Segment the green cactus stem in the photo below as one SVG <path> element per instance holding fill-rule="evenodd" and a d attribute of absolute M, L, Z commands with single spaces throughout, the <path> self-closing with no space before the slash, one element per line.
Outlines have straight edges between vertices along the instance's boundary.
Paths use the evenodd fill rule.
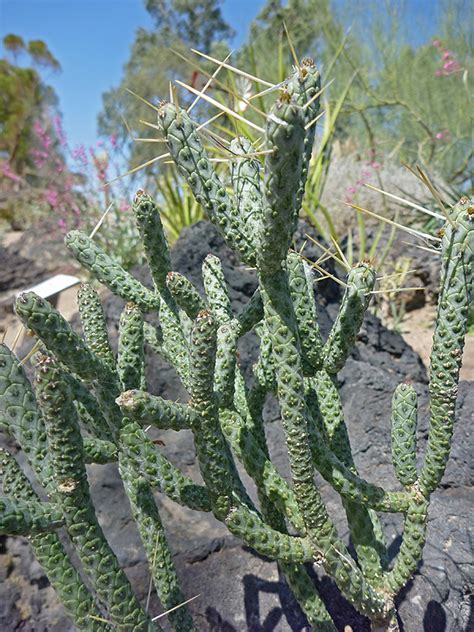
<path fill-rule="evenodd" d="M 113 258 L 108 255 L 87 235 L 77 230 L 73 230 L 68 233 L 65 239 L 65 244 L 77 260 L 94 275 L 96 279 L 108 287 L 113 293 L 118 295 L 126 301 L 135 303 L 145 312 L 159 308 L 159 297 L 153 292 L 148 289 L 122 268 Z"/>
<path fill-rule="evenodd" d="M 463 198 L 448 212 L 450 219 L 443 228 L 444 233 L 441 245 L 442 257 L 441 284 L 431 357 L 430 372 L 430 408 L 431 414 L 428 441 L 423 468 L 420 477 L 420 486 L 425 495 L 430 494 L 439 484 L 444 473 L 449 455 L 455 417 L 455 407 L 460 369 L 470 307 L 472 303 L 474 244 L 474 216 L 472 212 L 473 201 L 468 198 Z"/>
<path fill-rule="evenodd" d="M 69 535 L 75 546 L 81 562 L 100 600 L 107 605 L 108 615 L 119 631 L 131 630 L 138 631 L 160 629 L 159 626 L 154 626 L 142 609 L 132 590 L 128 580 L 109 545 L 97 521 L 94 508 L 90 497 L 83 457 L 82 440 L 75 411 L 67 384 L 60 369 L 50 357 L 46 356 L 42 359 L 38 377 L 38 395 L 47 429 L 49 446 L 52 457 L 56 488 L 55 499 L 62 510 Z"/>
<path fill-rule="evenodd" d="M 28 536 L 36 557 L 45 571 L 48 578 L 65 607 L 67 613 L 79 631 L 90 632 L 111 632 L 111 626 L 100 621 L 101 613 L 92 595 L 73 565 L 56 533 L 43 532 L 39 534 Z M 30 482 L 21 469 L 12 455 L 0 448 L 0 481 L 3 486 L 3 493 L 10 498 L 27 502 L 38 502 L 39 498 L 33 489 Z"/>
<path fill-rule="evenodd" d="M 0 497 L 0 531 L 7 535 L 32 535 L 57 529 L 61 527 L 64 523 L 63 515 L 59 507 L 43 502 L 13 500 L 8 497 Z"/>
<path fill-rule="evenodd" d="M 109 369 L 113 370 L 115 366 L 115 360 L 113 352 L 110 345 L 105 317 L 100 298 L 96 290 L 89 284 L 82 284 L 77 294 L 79 311 L 81 318 L 84 335 L 87 344 L 91 351 L 99 358 L 105 362 Z"/>
<path fill-rule="evenodd" d="M 416 463 L 416 437 L 417 415 L 417 397 L 415 389 L 411 386 L 407 384 L 400 384 L 395 390 L 392 401 L 392 424 L 391 428 L 392 460 L 397 477 L 401 484 L 407 487 L 414 484 L 418 477 Z"/>
<path fill-rule="evenodd" d="M 239 253 L 243 261 L 251 265 L 255 263 L 255 248 L 250 237 L 246 234 L 241 225 L 239 214 L 228 194 L 224 186 L 215 172 L 196 131 L 196 125 L 185 111 L 172 104 L 163 102 L 158 113 L 158 123 L 167 142 L 168 149 L 191 189 L 196 199 L 204 208 L 211 222 L 217 225 L 223 234 L 228 245 Z"/>

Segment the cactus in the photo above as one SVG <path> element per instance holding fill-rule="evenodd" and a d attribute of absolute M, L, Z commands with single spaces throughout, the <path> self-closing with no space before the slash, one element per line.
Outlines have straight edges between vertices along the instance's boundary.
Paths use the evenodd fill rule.
<path fill-rule="evenodd" d="M 290 247 L 302 201 L 315 130 L 307 125 L 318 110 L 319 73 L 309 59 L 295 70 L 267 118 L 264 175 L 247 139 L 237 137 L 230 145 L 233 156 L 229 188 L 216 173 L 199 137 L 196 123 L 177 104 L 161 103 L 157 121 L 172 158 L 227 243 L 246 264 L 256 267 L 259 287 L 241 313 L 233 313 L 221 261 L 211 254 L 203 263 L 204 296 L 172 266 L 157 204 L 143 190 L 137 193 L 133 206 L 154 286 L 147 289 L 85 235 L 72 230 L 65 242 L 76 259 L 112 291 L 127 302 L 120 320 L 118 354 L 112 351 L 98 294 L 87 284 L 78 293 L 84 336 L 79 336 L 49 303 L 30 293 L 18 296 L 15 313 L 41 342 L 41 356 L 36 359 L 36 395 L 17 357 L 4 345 L 0 346 L 0 427 L 10 433 L 22 448 L 46 500 L 39 498 L 11 454 L 0 453 L 0 533 L 27 535 L 78 630 L 158 630 L 136 596 L 98 524 L 88 485 L 85 463 L 116 462 L 151 566 L 151 577 L 173 628 L 178 632 L 196 629 L 181 590 L 154 491 L 192 509 L 210 512 L 246 544 L 277 562 L 314 630 L 336 630 L 330 616 L 304 565 L 315 562 L 331 575 L 346 598 L 371 619 L 374 629 L 397 630 L 394 599 L 416 570 L 423 551 L 430 497 L 443 476 L 450 450 L 457 387 L 473 283 L 474 223 L 472 203 L 465 197 L 449 210 L 441 246 L 442 259 L 441 284 L 431 363 L 430 390 L 431 421 L 423 467 L 416 467 L 417 396 L 413 387 L 402 383 L 394 393 L 392 407 L 392 459 L 401 490 L 389 491 L 360 477 L 355 466 L 337 385 L 337 374 L 344 366 L 368 308 L 376 276 L 372 263 L 363 260 L 349 271 L 339 313 L 326 340 L 320 332 L 311 269 Z M 191 429 L 204 485 L 196 484 L 168 461 L 143 430 L 144 424 L 175 431 Z M 171 402 L 146 391 L 145 344 L 172 364 L 191 398 L 188 403 Z M 292 477 L 286 481 L 271 462 L 263 425 L 263 405 L 270 392 L 278 398 Z M 356 554 L 354 558 L 337 532 L 314 478 L 318 471 L 341 496 Z M 382 529 L 376 512 L 401 512 L 405 519 L 401 550 L 389 567 Z M 238 339 L 252 329 L 260 338 L 260 355 L 248 385 L 238 365 Z M 252 502 L 243 484 L 235 461 L 239 461 L 255 484 L 259 501 Z M 64 526 L 80 561 L 71 561 L 54 531 Z M 158 327 L 143 320 L 148 311 L 160 316 Z"/>

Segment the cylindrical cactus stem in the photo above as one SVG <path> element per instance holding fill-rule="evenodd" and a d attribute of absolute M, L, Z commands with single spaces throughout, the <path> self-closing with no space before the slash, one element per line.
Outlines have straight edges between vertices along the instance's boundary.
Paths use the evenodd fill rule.
<path fill-rule="evenodd" d="M 143 241 L 145 252 L 156 292 L 156 296 L 160 296 L 159 307 L 163 337 L 163 343 L 173 360 L 173 364 L 183 365 L 187 359 L 187 350 L 180 320 L 178 307 L 179 303 L 170 291 L 168 280 L 171 267 L 169 250 L 157 205 L 149 195 L 140 190 L 135 196 L 133 206 L 138 227 Z M 137 304 L 142 310 L 141 305 Z"/>
<path fill-rule="evenodd" d="M 305 132 L 303 161 L 297 197 L 296 208 L 294 215 L 293 231 L 296 230 L 299 210 L 303 199 L 314 142 L 316 127 L 314 120 L 318 114 L 320 109 L 320 97 L 316 96 L 321 90 L 321 80 L 319 72 L 311 58 L 303 58 L 299 67 L 294 73 L 287 85 L 287 89 L 297 104 L 303 108 L 305 121 Z"/>
<path fill-rule="evenodd" d="M 143 425 L 152 425 L 163 430 L 170 429 L 177 431 L 190 428 L 192 418 L 196 416 L 195 412 L 191 407 L 187 405 L 169 401 L 157 396 L 152 395 L 145 391 L 132 389 L 121 394 L 119 398 L 116 400 L 124 415 L 128 416 Z M 199 423 L 197 418 L 194 423 Z"/>
<path fill-rule="evenodd" d="M 217 324 L 220 325 L 231 320 L 233 316 L 231 302 L 221 261 L 216 255 L 208 254 L 205 258 L 202 265 L 202 276 L 209 310 Z"/>
<path fill-rule="evenodd" d="M 337 629 L 322 599 L 319 595 L 312 579 L 304 565 L 285 562 L 280 562 L 279 565 L 292 592 L 307 618 L 309 623 L 315 632 L 336 632 Z"/>
<path fill-rule="evenodd" d="M 474 243 L 474 200 L 464 197 L 452 209 L 448 210 L 449 220 L 444 226 L 441 246 L 442 256 L 441 281 L 437 315 L 430 362 L 430 424 L 427 447 L 422 471 L 420 475 L 420 487 L 425 495 L 429 495 L 439 484 L 444 473 L 449 455 L 455 418 L 455 405 L 466 330 L 472 302 Z"/>
<path fill-rule="evenodd" d="M 392 460 L 397 477 L 401 484 L 407 487 L 413 485 L 416 481 L 418 477 L 416 462 L 416 438 L 417 416 L 417 395 L 415 390 L 410 384 L 400 384 L 395 390 L 392 401 L 392 415 L 391 436 Z"/>
<path fill-rule="evenodd" d="M 234 497 L 234 500 L 228 513 L 223 520 L 230 531 L 262 555 L 268 556 L 272 560 L 295 563 L 315 562 L 315 556 L 314 546 L 308 538 L 294 537 L 272 529 L 264 523 L 259 515 Z"/>
<path fill-rule="evenodd" d="M 123 269 L 113 258 L 108 255 L 87 235 L 77 230 L 72 230 L 65 236 L 65 244 L 82 266 L 89 270 L 99 281 L 105 285 L 116 295 L 127 301 L 135 302 L 143 312 L 159 310 L 159 296 L 145 287 L 130 274 Z"/>
<path fill-rule="evenodd" d="M 246 305 L 236 317 L 239 324 L 239 335 L 242 336 L 253 329 L 263 318 L 263 303 L 259 289 L 257 288 Z"/>
<path fill-rule="evenodd" d="M 255 482 L 258 489 L 262 491 L 269 500 L 275 506 L 285 515 L 293 526 L 300 532 L 304 532 L 304 523 L 293 493 L 286 482 L 280 475 L 260 446 L 250 430 L 246 426 L 237 413 L 229 410 L 223 410 L 220 415 L 221 426 L 236 455 L 243 464 L 247 472 Z"/>
<path fill-rule="evenodd" d="M 320 417 L 316 422 L 322 429 L 327 446 L 341 462 L 357 476 L 357 471 L 354 464 L 349 438 L 344 418 L 344 413 L 335 378 L 323 370 L 316 373 L 315 378 L 311 380 L 317 399 L 317 410 L 313 412 Z M 382 533 L 380 522 L 375 512 L 371 512 L 367 506 L 343 497 L 342 502 L 346 515 L 352 541 L 356 551 L 358 561 L 366 577 L 375 585 L 380 585 L 382 578 L 382 565 L 381 561 L 386 559 L 386 548 L 384 542 L 379 537 Z M 313 441 L 318 439 L 314 436 Z"/>
<path fill-rule="evenodd" d="M 74 567 L 56 533 L 52 532 L 29 536 L 29 540 L 33 548 L 35 556 L 45 571 L 48 578 L 65 608 L 67 613 L 80 632 L 111 632 L 112 627 L 105 623 L 98 620 L 102 615 L 89 590 Z M 33 501 L 38 501 L 38 497 L 27 478 L 12 455 L 0 448 L 0 480 L 3 487 L 3 492 L 6 496 L 28 502 Z"/>
<path fill-rule="evenodd" d="M 259 269 L 267 274 L 275 272 L 282 268 L 282 263 L 286 258 L 293 237 L 294 216 L 297 211 L 297 196 L 303 161 L 303 152 L 305 132 L 304 127 L 304 114 L 302 108 L 291 101 L 288 93 L 283 93 L 267 117 L 266 147 L 273 152 L 267 155 L 265 160 L 264 201 L 259 237 L 259 246 L 257 254 Z"/>
<path fill-rule="evenodd" d="M 211 222 L 220 229 L 228 245 L 241 256 L 242 260 L 250 265 L 255 265 L 255 247 L 251 237 L 247 235 L 239 213 L 215 171 L 203 147 L 198 135 L 195 124 L 186 112 L 173 104 L 162 102 L 158 116 L 158 123 L 167 142 L 168 148 L 175 163 L 189 185 L 196 199 L 204 208 Z"/>
<path fill-rule="evenodd" d="M 88 463 L 104 464 L 117 461 L 118 457 L 118 452 L 117 447 L 113 442 L 92 438 L 84 438 L 83 442 L 84 452 L 84 459 L 85 463 L 90 464 Z"/>
<path fill-rule="evenodd" d="M 0 344 L 0 425 L 6 433 L 14 437 L 23 450 L 39 482 L 47 489 L 50 484 L 52 474 L 46 433 L 43 420 L 38 409 L 34 392 L 22 366 L 12 351 L 6 345 Z"/>
<path fill-rule="evenodd" d="M 306 532 L 311 541 L 324 552 L 324 567 L 334 578 L 339 587 L 359 609 L 369 615 L 384 612 L 386 606 L 384 596 L 378 593 L 368 584 L 340 539 L 314 482 L 313 462 L 308 432 L 308 412 L 306 408 L 304 383 L 301 365 L 297 326 L 289 291 L 287 274 L 282 269 L 279 273 L 268 276 L 260 270 L 260 284 L 264 299 L 265 317 L 271 339 L 282 421 L 285 432 L 294 492 L 305 523 Z"/>
<path fill-rule="evenodd" d="M 155 288 L 158 292 L 162 292 L 166 286 L 166 275 L 170 271 L 171 267 L 169 250 L 167 240 L 164 232 L 158 207 L 154 199 L 142 190 L 138 190 L 133 201 L 133 209 L 136 221 L 142 240 L 148 264 Z"/>
<path fill-rule="evenodd" d="M 287 260 L 290 292 L 293 302 L 298 328 L 302 354 L 303 369 L 306 375 L 312 374 L 321 367 L 323 343 L 319 327 L 313 293 L 311 274 L 311 269 L 305 265 L 300 255 L 296 253 L 289 253 Z"/>
<path fill-rule="evenodd" d="M 188 279 L 179 273 L 171 271 L 166 275 L 166 284 L 170 292 L 177 304 L 186 314 L 193 321 L 199 312 L 206 308 L 206 304 L 196 288 Z"/>
<path fill-rule="evenodd" d="M 240 157 L 231 161 L 230 166 L 232 187 L 235 193 L 235 199 L 239 213 L 247 234 L 251 236 L 257 231 L 261 221 L 262 210 L 263 206 L 263 195 L 261 189 L 260 179 L 261 165 L 258 159 L 253 156 L 247 156 L 255 151 L 250 141 L 244 137 L 239 137 L 232 140 L 229 149 L 233 154 Z"/>
<path fill-rule="evenodd" d="M 118 383 L 115 373 L 111 371 L 105 363 L 92 353 L 78 334 L 74 332 L 69 324 L 51 304 L 32 292 L 21 293 L 15 304 L 15 311 L 27 327 L 33 331 L 44 343 L 47 349 L 72 372 L 77 374 L 84 381 L 93 383 L 96 396 L 112 431 L 120 422 L 120 412 L 113 401 L 119 394 Z"/>
<path fill-rule="evenodd" d="M 47 503 L 36 501 L 30 501 L 14 500 L 6 496 L 0 498 L 0 534 L 13 536 L 16 535 L 32 535 L 55 530 L 60 528 L 64 523 L 64 519 L 60 507 Z"/>
<path fill-rule="evenodd" d="M 219 424 L 217 401 L 214 391 L 215 359 L 216 355 L 216 324 L 208 310 L 199 313 L 193 325 L 190 349 L 191 405 L 197 415 L 198 423 L 191 423 L 201 473 L 212 500 L 214 514 L 222 521 L 230 509 L 231 497 L 236 489 L 243 503 L 250 502 L 241 482 L 230 451 Z"/>
<path fill-rule="evenodd" d="M 376 271 L 369 262 L 360 262 L 349 273 L 346 281 L 347 285 L 338 314 L 323 349 L 324 367 L 329 373 L 334 374 L 343 368 L 358 334 L 370 301 L 371 295 L 376 279 Z"/>
<path fill-rule="evenodd" d="M 171 610 L 183 603 L 185 598 L 181 590 L 167 539 L 154 498 L 147 480 L 139 476 L 134 459 L 129 458 L 124 452 L 120 452 L 119 470 L 131 507 L 150 566 L 151 575 L 159 598 L 164 609 Z M 169 613 L 168 618 L 176 632 L 190 632 L 195 630 L 190 614 L 185 605 Z"/>
<path fill-rule="evenodd" d="M 400 550 L 396 557 L 394 565 L 392 569 L 385 577 L 385 589 L 394 596 L 395 596 L 414 574 L 421 558 L 425 542 L 426 536 L 428 501 L 419 493 L 411 502 L 408 510 L 405 515 L 404 524 L 404 528 Z"/>
<path fill-rule="evenodd" d="M 89 284 L 86 283 L 81 285 L 77 295 L 79 312 L 81 318 L 84 335 L 87 344 L 91 351 L 107 365 L 113 371 L 115 367 L 115 360 L 113 352 L 110 345 L 105 316 L 99 295 L 95 289 Z"/>
<path fill-rule="evenodd" d="M 165 494 L 176 503 L 198 511 L 210 512 L 212 510 L 209 492 L 204 486 L 197 484 L 191 479 L 185 475 L 164 456 L 159 451 L 141 427 L 136 425 L 127 424 L 126 428 L 127 432 L 122 432 L 120 437 L 123 449 L 127 449 L 127 454 L 132 458 L 137 459 L 140 464 L 141 471 L 153 489 Z"/>
<path fill-rule="evenodd" d="M 131 303 L 125 305 L 120 317 L 117 365 L 117 370 L 123 390 L 140 387 L 143 382 L 144 376 L 144 348 L 143 325 L 143 315 L 137 306 Z"/>
<path fill-rule="evenodd" d="M 94 436 L 103 440 L 110 440 L 110 430 L 108 422 L 104 416 L 98 400 L 82 381 L 69 374 L 64 374 L 67 381 L 79 415 L 80 422 L 85 429 Z"/>
<path fill-rule="evenodd" d="M 217 329 L 217 342 L 215 372 L 215 392 L 218 402 L 219 408 L 228 408 L 232 407 L 234 399 L 236 372 L 237 350 L 238 325 L 235 319 L 229 322 L 225 322 Z"/>
<path fill-rule="evenodd" d="M 19 295 L 15 304 L 15 311 L 26 327 L 32 330 L 44 343 L 47 349 L 72 371 L 85 380 L 92 381 L 97 379 L 106 380 L 112 379 L 112 373 L 105 363 L 92 353 L 78 334 L 74 332 L 70 325 L 48 301 L 31 292 L 26 292 Z"/>
<path fill-rule="evenodd" d="M 50 357 L 44 356 L 38 374 L 38 399 L 42 409 L 48 435 L 48 440 L 53 464 L 56 488 L 55 499 L 62 508 L 68 533 L 75 546 L 80 560 L 100 600 L 107 604 L 109 619 L 116 625 L 118 630 L 139 632 L 161 629 L 152 623 L 141 607 L 131 588 L 128 580 L 109 545 L 98 523 L 90 496 L 85 469 L 82 440 L 75 411 L 67 384 L 60 369 Z"/>

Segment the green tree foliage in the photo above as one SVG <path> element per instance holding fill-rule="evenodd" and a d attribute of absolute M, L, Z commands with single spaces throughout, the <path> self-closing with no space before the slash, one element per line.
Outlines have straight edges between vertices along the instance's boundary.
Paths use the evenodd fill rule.
<path fill-rule="evenodd" d="M 129 145 L 130 153 L 130 165 L 134 166 L 150 159 L 160 153 L 157 149 L 158 145 L 147 143 L 131 143 L 124 122 L 124 118 L 134 136 L 149 138 L 156 137 L 156 132 L 151 128 L 141 124 L 140 119 L 156 124 L 156 118 L 149 107 L 128 92 L 127 88 L 153 104 L 157 104 L 157 98 L 168 94 L 170 80 L 181 78 L 188 82 L 192 81 L 193 69 L 172 51 L 177 50 L 184 54 L 192 47 L 196 47 L 205 52 L 215 51 L 233 35 L 233 31 L 223 18 L 220 7 L 221 0 L 146 0 L 145 5 L 155 24 L 152 30 L 142 28 L 138 29 L 129 59 L 125 66 L 122 80 L 120 85 L 103 94 L 103 110 L 99 117 L 99 131 L 105 135 L 116 135 L 119 145 Z M 148 170 L 148 177 L 153 179 L 154 169 L 151 165 Z"/>
<path fill-rule="evenodd" d="M 41 119 L 47 109 L 57 104 L 57 99 L 52 88 L 46 85 L 36 68 L 59 70 L 60 66 L 44 42 L 40 40 L 33 40 L 26 44 L 20 36 L 13 34 L 8 34 L 3 40 L 4 49 L 13 58 L 11 62 L 5 57 L 0 60 L 0 151 L 2 155 L 8 162 L 10 168 L 17 174 L 22 174 L 27 167 L 31 165 L 30 149 L 34 141 L 33 126 L 34 121 Z M 19 66 L 19 57 L 25 54 L 29 56 L 29 66 Z"/>

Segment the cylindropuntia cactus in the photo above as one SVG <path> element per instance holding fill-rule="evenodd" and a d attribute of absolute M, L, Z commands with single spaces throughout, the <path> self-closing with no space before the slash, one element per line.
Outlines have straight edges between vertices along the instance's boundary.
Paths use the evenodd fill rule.
<path fill-rule="evenodd" d="M 422 554 L 430 496 L 441 481 L 449 455 L 462 350 L 472 295 L 474 236 L 473 203 L 465 197 L 449 210 L 440 249 L 443 258 L 439 302 L 431 361 L 430 390 L 431 421 L 423 467 L 416 467 L 417 396 L 412 386 L 401 384 L 394 392 L 392 410 L 392 459 L 402 490 L 393 492 L 360 478 L 355 466 L 335 378 L 347 359 L 367 310 L 376 275 L 370 262 L 360 262 L 348 272 L 339 313 L 326 340 L 320 335 L 311 268 L 290 248 L 302 200 L 314 136 L 312 122 L 319 109 L 320 76 L 311 60 L 305 59 L 293 73 L 267 118 L 265 163 L 261 180 L 260 165 L 247 138 L 232 141 L 231 192 L 214 170 L 194 122 L 186 111 L 164 101 L 158 111 L 158 124 L 172 159 L 228 244 L 246 264 L 257 268 L 259 288 L 239 315 L 233 313 L 220 260 L 210 255 L 203 263 L 204 296 L 184 277 L 173 271 L 157 204 L 140 190 L 133 205 L 155 289 L 146 288 L 78 230 L 68 234 L 65 242 L 77 260 L 112 291 L 128 302 L 120 319 L 118 356 L 113 355 L 98 294 L 87 284 L 79 291 L 79 307 L 85 338 L 79 337 L 49 303 L 28 292 L 17 299 L 16 314 L 41 342 L 36 397 L 18 359 L 4 344 L 0 348 L 0 425 L 19 442 L 48 500 L 41 501 L 11 455 L 0 452 L 0 471 L 4 497 L 0 497 L 0 533 L 26 534 L 78 630 L 159 630 L 142 608 L 97 522 L 85 472 L 85 462 L 117 462 L 134 517 L 152 568 L 152 578 L 164 607 L 174 609 L 184 601 L 153 492 L 158 490 L 184 506 L 212 513 L 247 544 L 277 562 L 314 630 L 336 629 L 305 567 L 309 561 L 320 564 L 359 611 L 369 616 L 375 629 L 397 629 L 394 598 L 415 571 Z M 167 430 L 191 429 L 204 485 L 197 485 L 170 462 L 142 429 L 148 423 Z M 144 342 L 174 366 L 191 399 L 188 404 L 172 402 L 146 392 Z M 285 481 L 271 462 L 263 428 L 263 404 L 270 391 L 278 396 L 292 479 Z M 314 480 L 317 470 L 341 495 L 357 557 L 353 558 L 337 531 Z M 252 329 L 261 337 L 260 353 L 251 385 L 245 382 L 237 360 L 237 339 Z M 405 526 L 402 547 L 390 567 L 378 512 L 402 512 Z M 89 584 L 85 585 L 54 531 L 65 525 Z M 170 612 L 170 623 L 177 632 L 196 629 L 185 605 Z M 258 503 L 253 504 L 238 474 L 237 459 L 256 484 Z M 146 312 L 160 314 L 158 328 L 143 320 Z"/>

